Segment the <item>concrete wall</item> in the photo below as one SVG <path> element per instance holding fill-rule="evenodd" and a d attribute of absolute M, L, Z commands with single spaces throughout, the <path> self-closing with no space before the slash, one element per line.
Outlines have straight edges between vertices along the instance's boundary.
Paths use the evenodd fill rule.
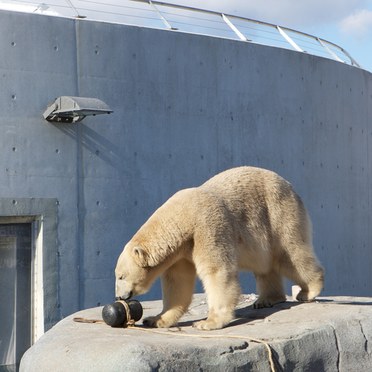
<path fill-rule="evenodd" d="M 237 41 L 136 27 L 1 11 L 0 16 L 0 149 L 0 198 L 54 198 L 58 200 L 56 245 L 43 249 L 55 250 L 59 279 L 57 295 L 59 305 L 56 316 L 65 316 L 79 309 L 111 302 L 114 295 L 114 266 L 123 245 L 155 209 L 178 189 L 200 184 L 215 173 L 230 167 L 246 164 L 264 167 L 278 172 L 292 183 L 303 198 L 313 220 L 316 252 L 327 270 L 325 294 L 340 295 L 372 295 L 372 231 L 370 227 L 371 171 L 372 73 L 333 61 L 295 52 Z M 101 98 L 114 110 L 113 114 L 87 118 L 79 124 L 51 124 L 42 119 L 42 113 L 50 102 L 63 95 Z M 243 289 L 247 292 L 255 291 L 254 282 L 249 278 Z M 158 285 L 147 298 L 160 297 Z"/>

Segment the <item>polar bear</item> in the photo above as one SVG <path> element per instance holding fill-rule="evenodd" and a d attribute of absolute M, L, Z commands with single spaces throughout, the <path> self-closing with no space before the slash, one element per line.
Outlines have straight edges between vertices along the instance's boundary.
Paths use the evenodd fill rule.
<path fill-rule="evenodd" d="M 163 310 L 160 314 L 144 319 L 144 324 L 153 327 L 169 327 L 176 324 L 180 318 L 187 310 L 192 298 L 196 275 L 201 279 L 207 296 L 208 308 L 208 318 L 194 324 L 198 329 L 207 330 L 219 329 L 227 325 L 234 317 L 234 310 L 240 295 L 238 276 L 239 270 L 252 271 L 255 275 L 259 297 L 254 304 L 255 308 L 269 307 L 286 300 L 282 279 L 284 275 L 302 288 L 296 299 L 300 301 L 312 301 L 323 289 L 324 271 L 313 251 L 310 219 L 300 198 L 289 183 L 274 172 L 259 168 L 244 166 L 225 171 L 215 176 L 200 186 L 179 191 L 159 208 L 153 214 L 126 245 L 118 260 L 115 271 L 116 281 L 116 297 L 124 299 L 147 292 L 156 278 L 161 276 L 163 299 Z"/>

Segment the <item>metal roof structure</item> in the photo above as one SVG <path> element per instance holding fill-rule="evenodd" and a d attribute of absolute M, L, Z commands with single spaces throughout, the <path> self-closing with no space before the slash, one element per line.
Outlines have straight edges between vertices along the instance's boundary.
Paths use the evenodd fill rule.
<path fill-rule="evenodd" d="M 213 11 L 158 1 L 148 0 L 51 0 L 45 2 L 38 2 L 30 0 L 18 0 L 0 1 L 0 9 L 34 13 L 56 16 L 78 18 L 146 27 L 165 29 L 181 32 L 185 32 L 225 38 L 289 49 L 334 60 L 354 66 L 361 67 L 356 61 L 345 49 L 331 42 L 315 36 L 282 26 L 234 15 Z"/>

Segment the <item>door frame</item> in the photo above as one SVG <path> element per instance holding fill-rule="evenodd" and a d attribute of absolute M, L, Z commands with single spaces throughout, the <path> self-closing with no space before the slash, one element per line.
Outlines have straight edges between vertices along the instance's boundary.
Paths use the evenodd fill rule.
<path fill-rule="evenodd" d="M 57 220 L 58 200 L 53 198 L 0 198 L 0 224 L 26 223 L 31 224 L 31 274 L 32 278 L 31 291 L 31 307 L 32 311 L 31 318 L 31 326 L 32 344 L 36 341 L 60 319 L 58 292 L 58 274 L 59 270 L 57 248 Z"/>

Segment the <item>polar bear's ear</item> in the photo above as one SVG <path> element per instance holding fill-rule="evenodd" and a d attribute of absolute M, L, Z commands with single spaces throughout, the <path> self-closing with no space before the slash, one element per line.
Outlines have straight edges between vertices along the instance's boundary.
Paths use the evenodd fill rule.
<path fill-rule="evenodd" d="M 144 248 L 137 246 L 133 248 L 133 254 L 136 261 L 139 266 L 144 268 L 148 267 L 153 267 L 159 264 L 159 257 L 157 260 L 153 255 L 149 254 Z"/>
<path fill-rule="evenodd" d="M 137 246 L 133 248 L 133 255 L 137 263 L 140 267 L 145 267 L 149 266 L 147 261 L 147 255 L 143 248 Z"/>

